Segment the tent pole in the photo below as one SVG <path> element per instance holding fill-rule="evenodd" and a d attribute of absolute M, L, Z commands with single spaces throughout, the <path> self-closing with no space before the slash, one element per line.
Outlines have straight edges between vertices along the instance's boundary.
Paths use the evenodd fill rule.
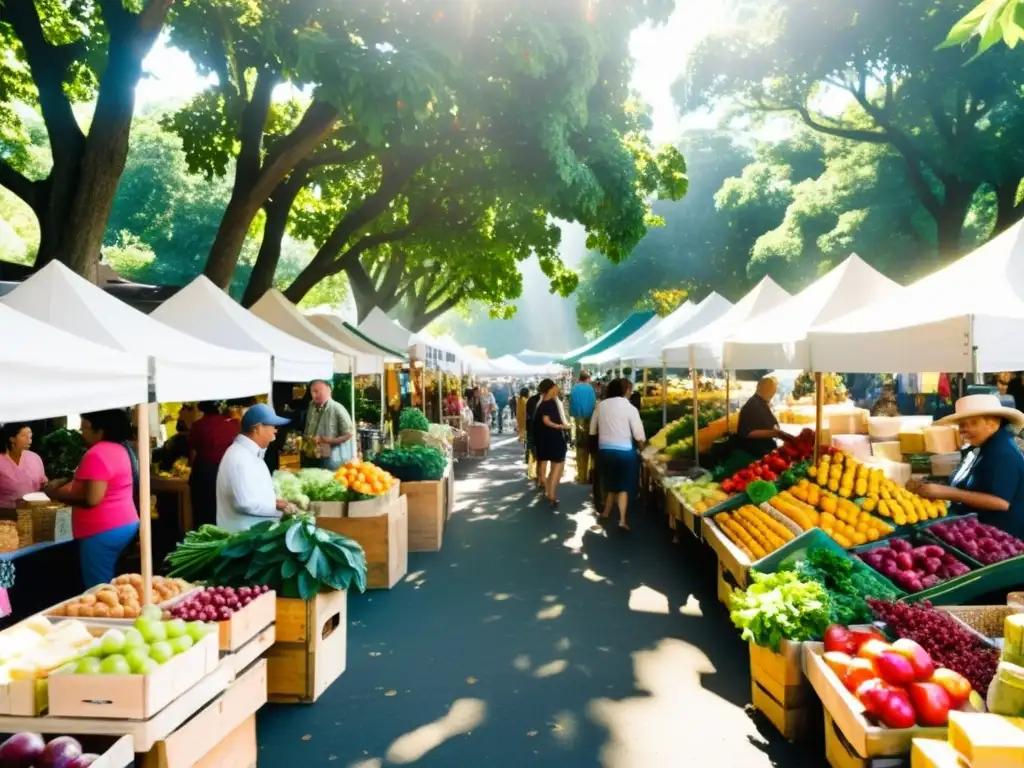
<path fill-rule="evenodd" d="M 444 374 L 439 368 L 438 375 L 438 423 L 443 425 L 443 400 L 444 378 Z"/>
<path fill-rule="evenodd" d="M 984 383 L 983 376 L 979 369 L 978 349 L 976 346 L 972 348 L 972 375 L 974 385 L 980 385 Z"/>
<path fill-rule="evenodd" d="M 646 367 L 643 369 L 642 380 L 642 398 L 647 396 L 648 374 L 648 370 Z"/>
<path fill-rule="evenodd" d="M 143 601 L 143 606 L 151 605 L 152 599 L 153 566 L 152 557 L 151 516 L 151 457 L 149 412 L 147 403 L 142 403 L 137 406 L 137 438 L 139 469 L 139 502 L 140 522 L 139 529 Z"/>
<path fill-rule="evenodd" d="M 379 426 L 381 434 L 381 445 L 383 448 L 384 442 L 384 428 L 386 416 L 386 398 L 387 370 L 387 364 L 384 364 L 382 372 L 380 375 L 380 405 L 381 405 Z"/>
<path fill-rule="evenodd" d="M 699 430 L 699 375 L 695 365 L 695 355 L 694 348 L 691 344 L 689 357 L 692 389 L 692 405 L 694 452 L 695 466 L 699 466 L 699 442 L 698 438 Z"/>
<path fill-rule="evenodd" d="M 667 366 L 663 361 L 662 372 L 661 389 L 662 399 L 663 427 L 667 425 L 668 396 L 667 393 Z"/>
<path fill-rule="evenodd" d="M 823 414 L 823 374 L 819 372 L 814 373 L 815 389 L 815 445 L 813 457 L 814 464 L 817 465 L 819 456 L 822 436 Z"/>
<path fill-rule="evenodd" d="M 421 371 L 421 392 L 420 405 L 425 417 L 426 413 L 426 366 L 424 361 Z"/>
<path fill-rule="evenodd" d="M 726 370 L 725 373 L 725 408 L 726 430 L 727 435 L 730 431 L 729 429 L 730 417 L 730 371 Z"/>

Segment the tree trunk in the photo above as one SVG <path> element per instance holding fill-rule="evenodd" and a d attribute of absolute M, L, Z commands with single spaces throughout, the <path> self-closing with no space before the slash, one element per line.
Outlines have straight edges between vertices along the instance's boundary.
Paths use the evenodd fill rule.
<path fill-rule="evenodd" d="M 952 181 L 945 181 L 944 197 L 939 211 L 939 215 L 935 217 L 937 229 L 937 241 L 940 263 L 944 265 L 949 263 L 962 255 L 962 237 L 964 222 L 972 200 L 976 186 Z"/>
<path fill-rule="evenodd" d="M 997 200 L 997 216 L 992 235 L 995 236 L 1019 221 L 1024 215 L 1024 205 L 1018 205 L 1017 198 L 1020 183 L 1019 179 L 1013 182 L 1004 184 L 995 188 Z"/>
<path fill-rule="evenodd" d="M 338 117 L 338 111 L 326 102 L 314 101 L 310 105 L 299 124 L 292 132 L 278 142 L 268 154 L 257 174 L 236 176 L 236 183 L 210 252 L 204 272 L 209 279 L 226 291 L 230 285 L 240 253 L 252 221 L 280 183 L 332 130 Z"/>
<path fill-rule="evenodd" d="M 425 309 L 414 312 L 408 320 L 409 324 L 407 327 L 410 331 L 417 332 L 425 328 L 455 306 L 459 302 L 459 297 L 449 297 L 433 308 L 428 310 Z"/>
<path fill-rule="evenodd" d="M 253 306 L 273 285 L 273 280 L 280 260 L 283 238 L 286 232 L 291 209 L 297 195 L 306 182 L 306 175 L 297 171 L 287 181 L 280 185 L 265 207 L 266 215 L 263 237 L 259 253 L 242 299 L 242 305 L 247 308 Z"/>

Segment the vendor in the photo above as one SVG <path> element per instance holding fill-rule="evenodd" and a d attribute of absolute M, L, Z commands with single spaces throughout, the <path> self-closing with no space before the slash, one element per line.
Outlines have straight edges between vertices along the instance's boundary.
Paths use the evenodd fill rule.
<path fill-rule="evenodd" d="M 777 381 L 771 377 L 764 377 L 758 381 L 755 394 L 742 406 L 739 415 L 737 448 L 756 458 L 761 458 L 776 448 L 775 438 L 791 443 L 795 438 L 779 428 L 779 423 L 769 404 L 777 392 Z"/>
<path fill-rule="evenodd" d="M 14 508 L 19 500 L 29 493 L 39 492 L 47 482 L 43 463 L 39 455 L 28 449 L 32 444 L 33 434 L 30 427 L 23 423 L 9 423 L 2 428 L 3 452 L 0 456 L 0 508 Z"/>
<path fill-rule="evenodd" d="M 1019 431 L 1024 425 L 1024 413 L 1015 409 L 1001 406 L 999 396 L 981 394 L 962 397 L 956 402 L 955 413 L 940 420 L 936 424 L 958 424 L 962 440 L 970 447 L 949 486 L 933 483 L 910 482 L 906 488 L 925 498 L 952 501 L 950 511 L 954 513 L 977 513 L 980 521 L 997 527 L 1017 537 L 1024 537 L 1024 457 L 1015 442 L 1012 430 Z"/>
<path fill-rule="evenodd" d="M 107 410 L 82 415 L 80 432 L 88 447 L 70 483 L 48 489 L 48 495 L 54 500 L 72 505 L 72 530 L 74 538 L 79 541 L 82 578 L 87 589 L 99 584 L 110 583 L 116 574 L 118 559 L 138 534 L 139 516 L 137 502 L 139 470 L 138 461 L 128 441 L 132 438 L 132 423 L 124 410 Z"/>
<path fill-rule="evenodd" d="M 899 417 L 899 411 L 896 397 L 891 383 L 887 383 L 883 385 L 881 394 L 870 409 L 870 415 L 873 417 Z"/>
<path fill-rule="evenodd" d="M 223 457 L 239 433 L 239 422 L 227 415 L 222 414 L 218 403 L 211 401 L 199 402 L 198 409 L 203 415 L 192 427 L 188 435 L 189 450 L 192 469 L 189 480 L 193 517 L 196 527 L 206 524 L 214 524 L 216 520 L 216 484 L 218 468 Z"/>
<path fill-rule="evenodd" d="M 310 402 L 306 415 L 301 462 L 302 467 L 322 468 L 334 471 L 355 456 L 353 440 L 355 429 L 352 417 L 344 406 L 333 399 L 330 385 L 322 380 L 315 380 L 310 387 Z"/>
<path fill-rule="evenodd" d="M 263 459 L 264 453 L 276 436 L 278 427 L 290 423 L 288 419 L 278 416 L 268 405 L 258 404 L 249 408 L 242 418 L 241 431 L 224 455 L 220 463 L 216 478 L 217 526 L 230 533 L 241 532 L 266 519 L 279 518 L 287 506 L 286 502 L 277 498 L 270 471 Z"/>

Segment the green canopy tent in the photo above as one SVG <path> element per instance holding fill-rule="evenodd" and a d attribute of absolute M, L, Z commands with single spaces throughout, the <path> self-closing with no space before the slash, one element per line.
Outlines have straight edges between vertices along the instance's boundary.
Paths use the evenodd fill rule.
<path fill-rule="evenodd" d="M 646 326 L 655 315 L 653 311 L 639 311 L 633 313 L 618 325 L 597 339 L 583 346 L 569 352 L 556 361 L 562 365 L 576 367 L 582 358 L 599 353 L 617 344 Z"/>

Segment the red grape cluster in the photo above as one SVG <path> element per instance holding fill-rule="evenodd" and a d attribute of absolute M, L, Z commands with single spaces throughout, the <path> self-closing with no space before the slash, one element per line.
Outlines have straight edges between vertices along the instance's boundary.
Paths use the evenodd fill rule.
<path fill-rule="evenodd" d="M 996 672 L 1000 659 L 999 651 L 987 645 L 979 638 L 968 631 L 947 613 L 933 609 L 929 601 L 923 601 L 919 604 L 894 603 L 882 601 L 867 600 L 876 615 L 898 637 L 914 640 L 929 653 L 937 666 L 951 669 L 967 678 L 977 692 L 984 696 Z"/>
<path fill-rule="evenodd" d="M 271 590 L 266 586 L 254 586 L 235 589 L 231 587 L 209 587 L 172 606 L 169 612 L 171 618 L 178 618 L 190 621 L 224 621 L 229 619 L 233 613 L 248 605 L 251 601 Z"/>

